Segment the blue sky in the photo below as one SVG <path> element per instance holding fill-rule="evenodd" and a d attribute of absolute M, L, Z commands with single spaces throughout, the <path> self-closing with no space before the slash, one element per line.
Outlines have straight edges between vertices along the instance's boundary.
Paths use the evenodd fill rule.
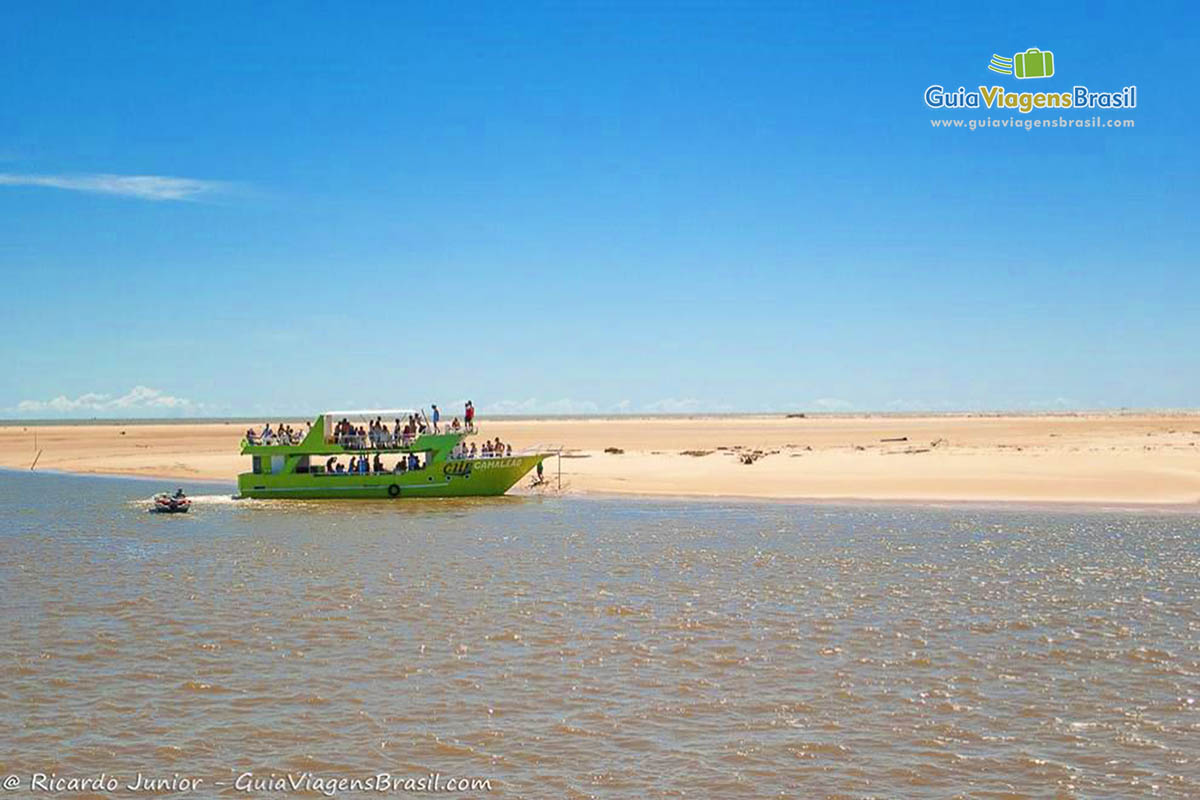
<path fill-rule="evenodd" d="M 1196 58 L 1200 12 L 1191 4 L 935 5 L 839 4 L 332 4 L 37 4 L 0 10 L 0 360 L 0 417 L 284 414 L 338 407 L 474 402 L 485 412 L 1042 409 L 1200 406 Z M 931 118 L 1020 117 L 1011 111 L 933 112 L 922 99 L 931 84 L 1030 91 L 1138 87 L 1138 108 L 1102 115 L 1136 120 L 1134 130 L 933 130 Z M 1055 78 L 1021 81 L 987 72 L 989 57 L 1031 47 L 1055 52 Z"/>

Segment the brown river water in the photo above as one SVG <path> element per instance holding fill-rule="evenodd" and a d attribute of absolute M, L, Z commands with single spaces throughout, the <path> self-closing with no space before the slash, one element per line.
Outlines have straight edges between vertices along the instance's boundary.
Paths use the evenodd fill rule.
<path fill-rule="evenodd" d="M 394 781 L 480 779 L 491 784 L 446 796 L 560 798 L 903 797 L 1200 797 L 1200 516 L 1144 512 L 845 506 L 560 498 L 305 504 L 234 501 L 208 486 L 188 516 L 148 515 L 144 499 L 160 487 L 146 482 L 2 472 L 0 487 L 0 780 L 17 780 L 8 796 L 132 797 L 138 780 L 175 780 L 174 797 L 382 796 L 362 781 L 383 774 Z M 37 775 L 60 782 L 53 792 L 32 786 Z M 296 789 L 270 781 L 308 781 Z"/>

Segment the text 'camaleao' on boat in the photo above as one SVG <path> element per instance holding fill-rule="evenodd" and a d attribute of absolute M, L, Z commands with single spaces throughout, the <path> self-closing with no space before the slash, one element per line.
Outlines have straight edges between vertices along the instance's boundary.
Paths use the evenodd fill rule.
<path fill-rule="evenodd" d="M 473 441 L 480 434 L 472 420 L 462 424 L 457 418 L 447 425 L 435 416 L 432 422 L 422 410 L 382 410 L 333 411 L 320 414 L 303 432 L 284 426 L 273 430 L 268 423 L 260 433 L 250 429 L 242 442 L 241 454 L 251 456 L 251 471 L 239 475 L 238 484 L 240 496 L 255 498 L 389 498 L 494 496 L 503 494 L 554 451 L 542 448 L 518 451 L 498 440 Z"/>

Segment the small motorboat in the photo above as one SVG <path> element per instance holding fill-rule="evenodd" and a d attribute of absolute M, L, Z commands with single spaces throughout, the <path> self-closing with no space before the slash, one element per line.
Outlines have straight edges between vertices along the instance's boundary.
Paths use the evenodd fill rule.
<path fill-rule="evenodd" d="M 153 504 L 150 510 L 157 513 L 186 513 L 190 510 L 191 501 L 183 494 L 182 490 L 178 490 L 173 494 L 164 492 L 157 495 L 153 498 Z"/>

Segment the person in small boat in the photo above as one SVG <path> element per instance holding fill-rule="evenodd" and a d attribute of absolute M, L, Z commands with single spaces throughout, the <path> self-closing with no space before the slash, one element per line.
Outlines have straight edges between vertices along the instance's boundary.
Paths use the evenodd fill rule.
<path fill-rule="evenodd" d="M 174 493 L 173 498 L 177 500 L 184 499 L 185 497 L 184 491 L 180 488 L 177 488 L 176 492 Z"/>

